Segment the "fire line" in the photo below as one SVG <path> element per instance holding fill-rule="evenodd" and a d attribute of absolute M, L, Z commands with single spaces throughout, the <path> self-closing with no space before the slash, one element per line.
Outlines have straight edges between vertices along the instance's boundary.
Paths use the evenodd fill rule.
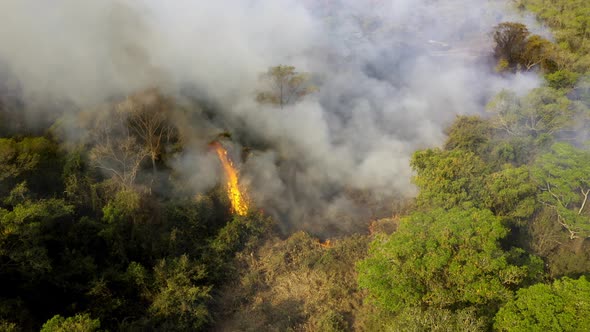
<path fill-rule="evenodd" d="M 226 178 L 227 193 L 230 200 L 233 212 L 242 216 L 247 214 L 249 208 L 247 200 L 244 194 L 240 191 L 238 177 L 238 173 L 227 154 L 227 151 L 218 141 L 211 144 L 215 149 L 224 170 Z"/>

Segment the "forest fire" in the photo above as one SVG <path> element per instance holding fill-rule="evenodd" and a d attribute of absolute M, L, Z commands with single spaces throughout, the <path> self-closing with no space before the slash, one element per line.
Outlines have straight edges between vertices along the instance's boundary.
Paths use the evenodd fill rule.
<path fill-rule="evenodd" d="M 238 173 L 230 159 L 227 155 L 227 150 L 218 142 L 213 142 L 211 145 L 215 150 L 223 167 L 225 173 L 228 196 L 230 200 L 233 212 L 242 216 L 247 214 L 249 208 L 246 196 L 240 190 L 238 180 Z"/>

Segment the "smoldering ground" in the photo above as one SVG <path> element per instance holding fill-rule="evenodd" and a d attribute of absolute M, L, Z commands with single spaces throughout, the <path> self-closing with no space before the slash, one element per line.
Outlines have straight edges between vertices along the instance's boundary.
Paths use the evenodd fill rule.
<path fill-rule="evenodd" d="M 51 110 L 64 110 L 57 105 L 70 105 L 67 109 L 76 112 L 113 98 L 154 86 L 194 109 L 199 123 L 183 123 L 189 135 L 188 147 L 170 166 L 198 191 L 204 191 L 218 182 L 219 170 L 205 144 L 221 131 L 232 132 L 233 141 L 226 142 L 241 170 L 242 179 L 255 205 L 276 217 L 284 229 L 303 228 L 317 232 L 329 229 L 350 230 L 374 217 L 388 213 L 392 198 L 414 196 L 408 159 L 416 149 L 440 145 L 444 140 L 444 128 L 459 114 L 480 113 L 489 98 L 503 88 L 524 92 L 538 84 L 535 78 L 522 75 L 500 77 L 494 73 L 489 60 L 491 49 L 488 32 L 500 21 L 524 19 L 508 15 L 507 1 L 467 0 L 442 1 L 422 0 L 341 0 L 159 1 L 155 0 L 82 2 L 74 0 L 45 2 L 22 0 L 1 2 L 0 62 L 18 80 L 29 114 Z M 255 103 L 260 73 L 277 64 L 294 65 L 299 71 L 310 72 L 318 91 L 299 103 L 280 109 Z M 253 149 L 248 158 L 239 161 L 239 152 L 244 145 Z M 194 107 L 197 100 L 211 105 L 208 113 Z M 369 201 L 385 202 L 386 209 L 371 208 Z M 28 124 L 34 126 L 37 116 L 28 116 Z"/>

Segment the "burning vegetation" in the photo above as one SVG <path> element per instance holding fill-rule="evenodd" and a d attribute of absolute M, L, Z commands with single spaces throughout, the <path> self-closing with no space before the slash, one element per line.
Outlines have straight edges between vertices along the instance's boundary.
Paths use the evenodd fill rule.
<path fill-rule="evenodd" d="M 227 154 L 227 150 L 218 142 L 213 142 L 211 145 L 215 150 L 222 165 L 225 174 L 228 197 L 230 201 L 233 212 L 242 216 L 247 214 L 249 206 L 245 193 L 240 190 L 238 172 L 235 168 L 231 160 Z"/>

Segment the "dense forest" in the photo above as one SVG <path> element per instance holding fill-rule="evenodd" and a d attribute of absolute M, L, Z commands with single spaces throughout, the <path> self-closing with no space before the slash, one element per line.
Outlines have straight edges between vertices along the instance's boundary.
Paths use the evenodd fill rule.
<path fill-rule="evenodd" d="M 493 64 L 488 65 L 495 76 L 536 75 L 541 83 L 525 93 L 505 89 L 486 102 L 485 111 L 458 116 L 447 126 L 444 145 L 416 150 L 410 160 L 417 196 L 390 198 L 386 203 L 361 191 L 350 193 L 358 203 L 379 212 L 354 227 L 341 230 L 285 227 L 278 214 L 267 213 L 248 193 L 247 185 L 238 183 L 238 164 L 269 147 L 253 138 L 239 151 L 231 148 L 245 135 L 227 130 L 206 138 L 208 145 L 196 144 L 187 125 L 215 115 L 217 106 L 198 98 L 185 103 L 168 95 L 165 88 L 151 88 L 107 100 L 80 112 L 36 113 L 33 127 L 17 83 L 0 70 L 0 192 L 0 331 L 569 331 L 590 331 L 590 161 L 590 2 L 583 0 L 518 0 L 512 10 L 531 13 L 550 34 L 537 34 L 525 24 L 509 21 L 499 23 L 489 34 Z M 282 112 L 316 93 L 319 88 L 312 74 L 301 72 L 293 66 L 272 64 L 268 71 L 260 74 L 260 87 L 251 102 Z M 201 193 L 173 165 L 176 156 L 192 148 L 213 156 L 220 181 Z"/>

